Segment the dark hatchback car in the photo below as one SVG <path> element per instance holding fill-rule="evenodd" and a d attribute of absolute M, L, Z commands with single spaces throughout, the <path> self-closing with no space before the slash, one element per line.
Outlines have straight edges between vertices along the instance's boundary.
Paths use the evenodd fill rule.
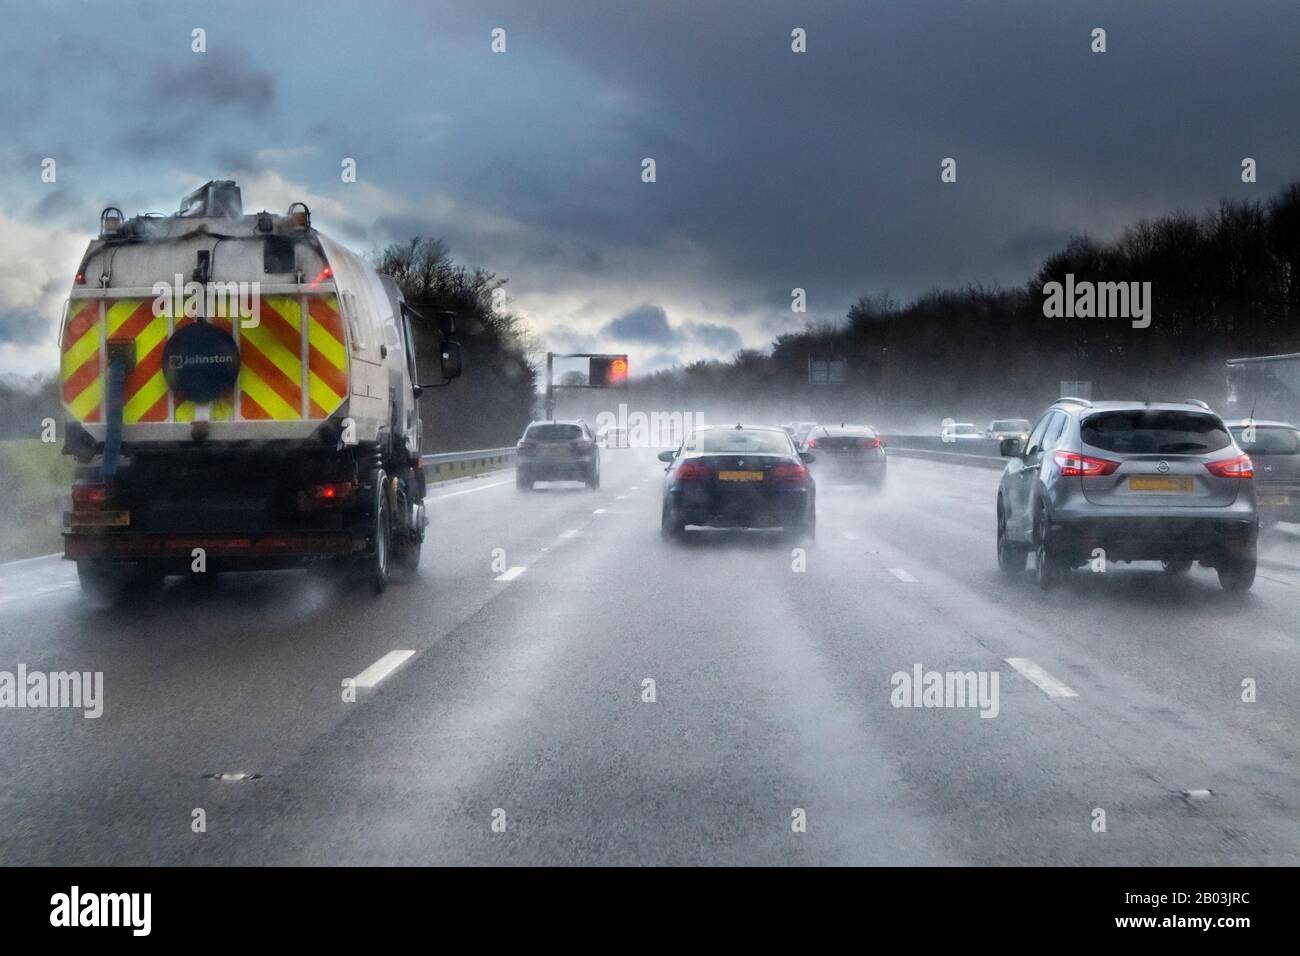
<path fill-rule="evenodd" d="M 1300 428 L 1281 421 L 1241 420 L 1227 422 L 1229 429 L 1242 451 L 1251 457 L 1254 464 L 1254 480 L 1260 521 L 1271 523 L 1279 521 L 1300 522 Z"/>
<path fill-rule="evenodd" d="M 782 528 L 793 538 L 815 538 L 815 483 L 806 465 L 813 460 L 813 453 L 800 453 L 787 433 L 779 427 L 748 427 L 708 426 L 692 431 L 678 450 L 661 452 L 658 458 L 669 465 L 663 487 L 661 530 L 664 538 L 679 538 L 688 526 L 742 528 Z"/>
<path fill-rule="evenodd" d="M 600 482 L 600 461 L 599 450 L 594 435 L 584 421 L 548 421 L 531 423 L 517 445 L 516 468 L 516 487 L 521 490 L 530 490 L 536 481 L 584 481 L 589 489 L 598 489 Z"/>
<path fill-rule="evenodd" d="M 886 475 L 886 455 L 881 437 L 869 426 L 842 424 L 838 426 L 824 425 L 813 428 L 804 447 L 817 455 L 816 471 L 825 480 L 832 480 L 863 483 L 876 491 L 883 487 Z"/>

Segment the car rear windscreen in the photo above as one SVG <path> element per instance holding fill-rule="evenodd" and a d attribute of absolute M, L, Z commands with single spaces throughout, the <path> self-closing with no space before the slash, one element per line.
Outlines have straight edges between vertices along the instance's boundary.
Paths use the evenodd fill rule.
<path fill-rule="evenodd" d="M 1288 428 L 1255 426 L 1253 441 L 1246 441 L 1246 428 L 1233 427 L 1232 432 L 1242 450 L 1250 455 L 1293 455 L 1300 454 L 1300 433 Z"/>
<path fill-rule="evenodd" d="M 793 453 L 788 436 L 780 432 L 729 430 L 700 432 L 686 447 L 686 451 L 698 451 L 708 454 L 756 454 L 789 455 Z"/>
<path fill-rule="evenodd" d="M 525 436 L 526 440 L 541 441 L 568 441 L 583 438 L 582 430 L 579 426 L 571 424 L 545 424 L 531 426 L 527 431 Z"/>
<path fill-rule="evenodd" d="M 1210 415 L 1173 410 L 1125 410 L 1096 413 L 1081 422 L 1081 436 L 1084 443 L 1098 449 L 1124 454 L 1203 454 L 1219 451 L 1232 443 L 1231 436 L 1218 419 Z"/>

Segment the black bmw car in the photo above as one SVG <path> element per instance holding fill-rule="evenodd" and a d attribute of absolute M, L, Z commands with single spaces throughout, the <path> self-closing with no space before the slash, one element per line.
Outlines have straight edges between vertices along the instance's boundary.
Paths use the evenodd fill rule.
<path fill-rule="evenodd" d="M 782 428 L 734 426 L 705 426 L 692 431 L 678 450 L 661 452 L 659 459 L 669 464 L 663 487 L 661 528 L 664 538 L 678 538 L 688 526 L 742 528 L 783 528 L 791 537 L 811 539 L 815 536 L 815 483 L 806 465 L 814 459 L 811 453 L 800 454 L 789 435 Z"/>

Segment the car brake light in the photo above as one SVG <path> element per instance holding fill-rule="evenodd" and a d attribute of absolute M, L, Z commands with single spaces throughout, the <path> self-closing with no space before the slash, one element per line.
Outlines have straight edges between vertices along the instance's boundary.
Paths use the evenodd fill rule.
<path fill-rule="evenodd" d="M 595 447 L 594 442 L 587 440 L 578 440 L 574 443 L 577 450 L 589 450 Z"/>
<path fill-rule="evenodd" d="M 817 440 L 814 438 L 807 440 L 806 447 L 809 448 L 817 448 Z"/>
<path fill-rule="evenodd" d="M 802 482 L 808 478 L 808 470 L 803 464 L 789 462 L 783 462 L 774 466 L 771 473 L 774 480 L 782 482 Z"/>
<path fill-rule="evenodd" d="M 882 446 L 881 439 L 877 436 L 872 438 L 870 443 L 870 447 L 874 448 L 878 448 Z"/>
<path fill-rule="evenodd" d="M 108 501 L 108 490 L 105 484 L 77 484 L 72 487 L 72 501 L 75 509 L 84 510 L 102 507 Z"/>
<path fill-rule="evenodd" d="M 689 460 L 682 463 L 677 469 L 675 473 L 676 480 L 704 480 L 711 477 L 711 471 L 708 466 L 698 461 Z"/>
<path fill-rule="evenodd" d="M 1053 456 L 1062 476 L 1075 476 L 1092 477 L 1109 475 L 1118 468 L 1120 462 L 1095 458 L 1071 452 L 1061 451 L 1056 451 Z"/>
<path fill-rule="evenodd" d="M 1253 463 L 1248 455 L 1244 454 L 1233 458 L 1221 461 L 1205 463 L 1205 466 L 1210 473 L 1218 477 L 1235 478 L 1253 478 Z"/>

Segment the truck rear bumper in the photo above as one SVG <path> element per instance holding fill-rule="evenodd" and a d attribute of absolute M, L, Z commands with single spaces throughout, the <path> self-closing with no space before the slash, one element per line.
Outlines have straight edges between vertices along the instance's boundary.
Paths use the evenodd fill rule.
<path fill-rule="evenodd" d="M 354 550 L 354 538 L 349 534 L 336 532 L 330 533 L 177 534 L 100 533 L 64 532 L 64 558 L 71 560 L 94 558 L 113 560 L 190 560 L 195 549 L 202 549 L 207 557 L 258 560 L 268 558 L 284 559 L 325 557 L 351 554 Z"/>

